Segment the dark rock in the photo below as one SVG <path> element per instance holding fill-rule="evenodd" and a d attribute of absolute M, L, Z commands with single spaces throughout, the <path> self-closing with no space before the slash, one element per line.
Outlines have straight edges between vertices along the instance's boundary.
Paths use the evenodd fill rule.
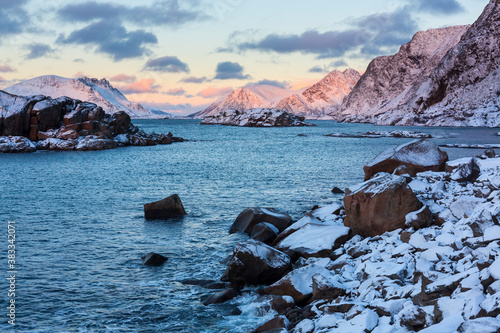
<path fill-rule="evenodd" d="M 78 141 L 78 143 L 75 148 L 76 150 L 81 151 L 91 151 L 111 149 L 117 148 L 119 145 L 116 141 L 107 139 L 98 139 L 90 136 L 86 136 Z"/>
<path fill-rule="evenodd" d="M 115 135 L 122 134 L 126 134 L 128 131 L 131 121 L 130 116 L 126 113 L 124 111 L 120 111 L 115 113 L 111 116 L 110 125 L 114 126 L 115 129 L 113 134 Z"/>
<path fill-rule="evenodd" d="M 416 310 L 412 313 L 405 313 L 405 315 L 401 317 L 400 322 L 403 326 L 407 327 L 410 331 L 416 331 L 420 330 L 425 327 L 426 323 L 426 312 L 420 308 L 416 308 Z"/>
<path fill-rule="evenodd" d="M 484 151 L 484 154 L 489 158 L 495 158 L 496 156 L 496 152 L 492 149 L 488 149 Z"/>
<path fill-rule="evenodd" d="M 457 176 L 454 178 L 458 178 L 456 180 L 460 182 L 471 182 L 471 183 L 475 182 L 480 175 L 481 171 L 476 159 L 477 158 L 472 158 L 469 163 L 463 164 L 458 167 L 454 173 L 455 174 L 456 172 Z"/>
<path fill-rule="evenodd" d="M 332 193 L 337 194 L 343 194 L 344 192 L 344 191 L 337 187 L 334 187 L 331 191 Z"/>
<path fill-rule="evenodd" d="M 174 194 L 164 199 L 153 203 L 148 203 L 144 205 L 145 219 L 167 219 L 173 217 L 187 215 L 182 204 L 181 200 L 177 194 Z"/>
<path fill-rule="evenodd" d="M 73 124 L 79 124 L 83 122 L 83 116 L 81 110 L 75 111 L 77 110 L 74 110 L 64 115 L 63 120 L 64 125 L 67 126 Z"/>
<path fill-rule="evenodd" d="M 421 203 L 408 185 L 403 177 L 382 173 L 376 177 L 361 184 L 355 187 L 354 191 L 348 190 L 344 198 L 345 214 L 344 225 L 352 229 L 354 233 L 358 234 L 364 237 L 380 235 L 386 232 L 406 227 L 406 215 L 411 212 L 417 211 L 422 207 Z"/>
<path fill-rule="evenodd" d="M 248 208 L 239 214 L 229 231 L 230 233 L 243 232 L 251 234 L 254 226 L 259 223 L 264 222 L 270 223 L 274 226 L 281 232 L 287 228 L 292 222 L 291 217 L 287 214 L 283 214 L 278 212 L 273 208 L 257 208 Z"/>
<path fill-rule="evenodd" d="M 409 143 L 393 148 L 387 150 L 378 155 L 364 167 L 365 176 L 365 180 L 372 178 L 376 173 L 383 172 L 392 173 L 403 164 L 407 166 L 406 172 L 411 172 L 410 175 L 414 177 L 416 173 L 426 171 L 444 171 L 448 157 L 447 153 L 440 150 L 439 147 L 432 142 L 427 140 L 416 140 Z"/>
<path fill-rule="evenodd" d="M 265 222 L 261 222 L 254 226 L 254 227 L 251 234 L 251 238 L 264 243 L 269 244 L 273 242 L 276 238 L 279 232 L 278 229 L 271 224 Z"/>
<path fill-rule="evenodd" d="M 205 300 L 204 299 L 203 304 L 206 306 L 212 304 L 217 304 L 226 302 L 238 296 L 239 292 L 235 289 L 234 288 L 230 288 L 215 293 L 210 296 Z"/>
<path fill-rule="evenodd" d="M 336 284 L 330 281 L 320 274 L 317 274 L 312 277 L 312 287 L 313 289 L 312 300 L 334 300 L 341 296 L 346 295 L 346 291 L 345 287 L 340 284 Z"/>
<path fill-rule="evenodd" d="M 279 332 L 284 329 L 287 331 L 291 328 L 291 324 L 288 319 L 284 316 L 280 315 L 270 320 L 256 329 L 254 332 L 256 333 L 273 332 Z"/>
<path fill-rule="evenodd" d="M 286 273 L 290 266 L 290 260 L 289 256 L 263 243 L 253 240 L 248 240 L 237 244 L 233 251 L 233 255 L 226 270 L 220 280 L 230 282 L 236 285 L 245 285 L 268 284 L 272 283 L 278 280 Z"/>
<path fill-rule="evenodd" d="M 169 259 L 168 258 L 162 255 L 155 253 L 151 252 L 141 257 L 142 260 L 144 265 L 153 266 L 160 266 L 165 262 Z"/>
<path fill-rule="evenodd" d="M 433 214 L 430 210 L 428 206 L 423 206 L 420 210 L 407 214 L 406 219 L 406 225 L 407 227 L 411 227 L 415 230 L 417 230 L 421 228 L 428 227 L 431 225 L 433 218 Z"/>
<path fill-rule="evenodd" d="M 78 132 L 76 130 L 72 129 L 64 128 L 60 128 L 62 129 L 58 131 L 56 137 L 63 140 L 74 139 L 78 138 L 79 136 Z"/>
<path fill-rule="evenodd" d="M 241 315 L 242 313 L 242 311 L 238 308 L 236 308 L 231 311 L 231 315 L 236 316 Z"/>
<path fill-rule="evenodd" d="M 295 303 L 291 297 L 281 296 L 277 296 L 273 295 L 271 300 L 270 301 L 270 305 L 271 309 L 275 310 L 278 314 L 282 314 L 286 312 L 289 309 L 291 309 L 295 308 Z"/>
<path fill-rule="evenodd" d="M 5 153 L 28 153 L 33 152 L 36 150 L 35 146 L 29 139 L 19 136 L 0 136 L 0 152 Z"/>

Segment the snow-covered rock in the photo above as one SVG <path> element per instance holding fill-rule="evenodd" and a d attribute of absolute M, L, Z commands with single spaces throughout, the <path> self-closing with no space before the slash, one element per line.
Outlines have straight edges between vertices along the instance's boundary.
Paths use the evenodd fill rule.
<path fill-rule="evenodd" d="M 217 114 L 207 116 L 202 120 L 201 124 L 208 125 L 213 125 L 217 124 L 233 126 L 248 127 L 279 127 L 302 126 L 313 126 L 312 124 L 304 122 L 304 118 L 295 116 L 285 111 L 272 108 L 267 109 L 265 108 L 258 108 L 254 109 L 248 109 L 244 111 L 234 110 L 230 110 L 222 111 Z"/>
<path fill-rule="evenodd" d="M 364 166 L 365 180 L 369 179 L 379 172 L 387 172 L 391 173 L 401 166 L 405 166 L 405 173 L 415 176 L 416 173 L 426 171 L 443 171 L 448 160 L 448 156 L 446 152 L 441 151 L 436 144 L 428 140 L 415 140 L 399 146 L 395 148 L 390 148 L 376 156 L 374 159 Z"/>
<path fill-rule="evenodd" d="M 13 153 L 30 152 L 34 152 L 36 149 L 35 145 L 28 139 L 24 137 L 16 136 L 0 136 L 0 152 L 5 153 Z"/>
<path fill-rule="evenodd" d="M 120 111 L 125 111 L 133 118 L 160 118 L 171 117 L 171 114 L 154 112 L 139 103 L 129 101 L 119 90 L 115 88 L 105 79 L 98 80 L 94 78 L 82 77 L 73 79 L 52 75 L 46 75 L 26 80 L 4 89 L 8 93 L 22 96 L 43 95 L 56 99 L 60 97 L 65 96 L 82 101 L 94 103 L 110 114 Z"/>
<path fill-rule="evenodd" d="M 252 239 L 237 244 L 233 251 L 233 255 L 224 274 L 220 280 L 227 281 L 239 285 L 270 284 L 280 279 L 286 272 L 290 266 L 290 257 L 283 253 L 261 242 Z"/>
<path fill-rule="evenodd" d="M 244 210 L 239 214 L 235 220 L 230 228 L 229 232 L 232 233 L 240 232 L 244 232 L 248 234 L 252 234 L 253 228 L 258 224 L 264 222 L 268 223 L 272 225 L 278 229 L 278 233 L 284 230 L 292 223 L 291 217 L 287 214 L 278 212 L 276 209 L 267 207 L 268 208 L 258 207 L 252 207 Z"/>
<path fill-rule="evenodd" d="M 361 138 L 380 138 L 385 137 L 404 138 L 423 139 L 428 138 L 432 138 L 432 135 L 428 133 L 417 132 L 413 131 L 403 131 L 399 130 L 397 131 L 369 131 L 365 133 L 357 134 L 333 133 L 325 135 L 330 137 Z"/>
<path fill-rule="evenodd" d="M 352 90 L 354 86 L 358 81 L 361 76 L 360 73 L 353 69 L 347 69 L 343 72 L 336 70 L 331 72 L 321 80 L 301 93 L 294 94 L 280 101 L 276 106 L 276 108 L 284 110 L 299 116 L 303 116 L 307 119 L 314 119 L 323 117 L 337 109 L 344 99 Z"/>

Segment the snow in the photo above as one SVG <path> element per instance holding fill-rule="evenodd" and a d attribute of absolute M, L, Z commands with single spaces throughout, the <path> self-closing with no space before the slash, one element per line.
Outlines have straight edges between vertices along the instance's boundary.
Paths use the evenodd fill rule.
<path fill-rule="evenodd" d="M 391 159 L 415 165 L 430 166 L 439 165 L 442 159 L 442 155 L 438 150 L 436 145 L 432 141 L 426 140 L 413 140 L 413 141 L 403 144 L 395 148 L 391 148 L 378 155 L 371 161 L 366 166 L 373 166 L 387 159 Z M 413 148 L 417 146 L 417 149 Z"/>
<path fill-rule="evenodd" d="M 213 125 L 218 124 L 243 127 L 261 127 L 284 126 L 315 126 L 305 122 L 291 114 L 285 111 L 273 108 L 255 108 L 253 109 L 240 110 L 232 109 L 228 109 L 215 114 L 206 116 L 202 121 L 201 124 L 208 125 Z"/>

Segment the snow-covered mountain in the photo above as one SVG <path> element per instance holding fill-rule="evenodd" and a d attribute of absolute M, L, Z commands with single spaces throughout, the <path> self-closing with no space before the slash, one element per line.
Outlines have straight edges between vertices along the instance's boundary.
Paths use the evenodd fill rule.
<path fill-rule="evenodd" d="M 239 88 L 233 91 L 226 97 L 219 99 L 203 110 L 190 116 L 194 118 L 200 119 L 210 115 L 215 115 L 222 111 L 233 109 L 244 111 L 244 110 L 256 108 L 271 108 L 284 98 L 293 94 L 293 91 L 275 86 L 265 85 L 250 85 Z"/>
<path fill-rule="evenodd" d="M 399 53 L 390 57 L 381 57 L 374 60 L 351 93 L 334 116 L 342 121 L 366 121 L 382 125 L 470 126 L 483 126 L 496 127 L 500 125 L 500 0 L 491 0 L 476 22 L 471 26 L 461 26 L 418 32 L 410 43 L 403 45 Z"/>
<path fill-rule="evenodd" d="M 276 106 L 276 108 L 290 112 L 296 115 L 303 116 L 310 119 L 323 117 L 336 110 L 343 100 L 352 90 L 355 85 L 361 77 L 360 73 L 353 69 L 347 69 L 343 72 L 336 70 L 331 72 L 321 80 L 301 93 L 292 95 L 280 101 Z"/>
<path fill-rule="evenodd" d="M 82 77 L 73 79 L 52 75 L 45 75 L 21 82 L 9 87 L 4 90 L 10 93 L 23 96 L 38 95 L 44 95 L 53 98 L 64 96 L 94 103 L 101 107 L 108 113 L 112 114 L 119 111 L 124 111 L 129 114 L 132 118 L 158 118 L 171 117 L 171 114 L 157 110 L 152 110 L 138 103 L 129 101 L 119 90 L 115 88 L 105 79 L 100 80 L 93 78 Z"/>
<path fill-rule="evenodd" d="M 451 27 L 417 32 L 410 42 L 403 45 L 395 55 L 378 57 L 371 61 L 367 69 L 349 95 L 336 112 L 332 113 L 334 117 L 345 118 L 355 121 L 367 121 L 374 115 L 382 113 L 392 108 L 400 102 L 415 83 L 424 81 L 447 52 L 458 43 L 461 37 L 467 30 L 469 26 L 455 26 Z"/>

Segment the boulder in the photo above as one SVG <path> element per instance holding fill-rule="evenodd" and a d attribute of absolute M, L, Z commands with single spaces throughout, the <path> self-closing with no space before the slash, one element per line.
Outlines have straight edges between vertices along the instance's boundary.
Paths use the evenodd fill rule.
<path fill-rule="evenodd" d="M 33 106 L 40 100 L 45 97 L 37 96 L 32 98 L 28 98 L 20 96 L 16 96 L 0 90 L 0 135 L 9 136 L 26 136 L 30 133 L 31 118 Z"/>
<path fill-rule="evenodd" d="M 484 155 L 488 158 L 494 158 L 496 157 L 496 153 L 495 150 L 491 149 L 488 149 L 484 151 Z"/>
<path fill-rule="evenodd" d="M 270 320 L 259 327 L 253 332 L 257 333 L 261 333 L 268 332 L 268 333 L 275 332 L 288 332 L 288 330 L 292 328 L 292 326 L 288 319 L 284 316 L 280 315 Z"/>
<path fill-rule="evenodd" d="M 244 232 L 251 235 L 253 229 L 255 225 L 262 222 L 266 222 L 274 226 L 281 232 L 291 225 L 292 221 L 291 217 L 287 214 L 280 213 L 273 208 L 258 208 L 254 207 L 252 208 L 248 208 L 241 212 L 238 216 L 235 221 L 232 225 L 229 232 L 232 233 L 240 232 Z"/>
<path fill-rule="evenodd" d="M 126 134 L 128 131 L 131 121 L 130 117 L 127 113 L 123 111 L 120 111 L 115 113 L 111 116 L 110 125 L 115 127 L 115 129 L 113 134 L 115 135 L 122 134 Z"/>
<path fill-rule="evenodd" d="M 26 152 L 27 153 L 36 151 L 35 145 L 28 139 L 24 137 L 18 136 L 0 136 L 0 152 L 5 153 L 22 153 Z"/>
<path fill-rule="evenodd" d="M 206 116 L 201 122 L 201 124 L 206 125 L 222 124 L 223 125 L 246 127 L 279 127 L 302 126 L 314 126 L 316 125 L 304 122 L 305 118 L 301 116 L 297 116 L 282 110 L 271 108 L 255 108 L 243 111 L 235 110 L 223 110 L 216 114 Z"/>
<path fill-rule="evenodd" d="M 236 289 L 232 288 L 230 288 L 217 292 L 213 294 L 203 301 L 203 304 L 206 306 L 212 304 L 216 304 L 223 303 L 232 299 L 239 295 L 239 293 Z"/>
<path fill-rule="evenodd" d="M 220 280 L 225 281 L 238 285 L 246 285 L 269 284 L 278 280 L 289 270 L 291 261 L 289 256 L 261 242 L 254 240 L 248 240 L 237 244 L 233 251 L 233 255 L 224 274 Z"/>
<path fill-rule="evenodd" d="M 151 252 L 141 257 L 142 260 L 144 265 L 153 266 L 160 266 L 165 262 L 169 259 L 168 258 L 160 254 L 159 254 Z"/>
<path fill-rule="evenodd" d="M 66 126 L 74 124 L 78 124 L 83 122 L 83 116 L 81 110 L 74 110 L 64 115 L 63 120 L 64 125 Z"/>
<path fill-rule="evenodd" d="M 429 140 L 415 140 L 399 146 L 395 148 L 391 148 L 378 155 L 370 162 L 364 166 L 365 180 L 372 178 L 377 173 L 382 172 L 393 173 L 396 169 L 402 165 L 406 165 L 405 173 L 409 172 L 412 177 L 417 173 L 427 171 L 444 171 L 448 157 L 447 153 L 440 150 L 438 146 Z"/>
<path fill-rule="evenodd" d="M 344 191 L 341 189 L 337 187 L 334 187 L 331 191 L 332 193 L 337 194 L 344 194 Z"/>
<path fill-rule="evenodd" d="M 98 150 L 113 149 L 119 146 L 119 143 L 113 140 L 105 139 L 100 139 L 90 136 L 86 136 L 79 139 L 75 149 L 79 151 L 93 151 Z"/>
<path fill-rule="evenodd" d="M 411 212 L 415 212 L 421 208 L 422 204 L 407 184 L 404 177 L 393 175 L 386 173 L 381 173 L 374 178 L 356 186 L 347 189 L 344 199 L 345 212 L 344 225 L 350 228 L 355 233 L 365 237 L 380 235 L 386 232 L 406 227 L 406 215 Z"/>
<path fill-rule="evenodd" d="M 74 139 L 78 138 L 79 136 L 78 132 L 76 130 L 67 128 L 61 128 L 61 130 L 57 133 L 56 137 L 63 140 Z"/>
<path fill-rule="evenodd" d="M 36 142 L 36 149 L 39 150 L 59 150 L 63 151 L 70 150 L 75 150 L 75 149 L 77 145 L 77 140 L 67 139 L 69 140 L 63 140 L 56 138 L 50 138 Z"/>
<path fill-rule="evenodd" d="M 44 131 L 51 129 L 59 128 L 61 124 L 64 115 L 66 111 L 66 107 L 65 102 L 60 100 L 54 99 L 44 99 L 34 105 L 32 113 L 37 114 L 37 125 L 39 130 Z"/>
<path fill-rule="evenodd" d="M 253 229 L 251 234 L 251 238 L 264 243 L 268 244 L 272 242 L 276 238 L 279 233 L 279 231 L 274 225 L 264 222 L 257 224 Z"/>
<path fill-rule="evenodd" d="M 418 211 L 412 212 L 407 214 L 405 218 L 405 223 L 407 227 L 411 227 L 415 230 L 417 230 L 421 228 L 428 227 L 432 224 L 433 214 L 427 205 L 422 207 Z"/>
<path fill-rule="evenodd" d="M 313 276 L 320 274 L 327 278 L 333 275 L 332 273 L 323 267 L 315 264 L 312 264 L 293 270 L 278 281 L 263 290 L 263 294 L 274 295 L 284 295 L 291 296 L 298 305 L 303 304 L 313 295 Z"/>
<path fill-rule="evenodd" d="M 315 274 L 312 278 L 312 300 L 334 300 L 341 296 L 343 296 L 347 294 L 346 286 L 331 279 L 328 279 L 321 274 Z"/>
<path fill-rule="evenodd" d="M 182 204 L 181 200 L 177 194 L 174 194 L 164 199 L 156 202 L 154 202 L 145 204 L 144 207 L 145 219 L 167 219 L 173 217 L 187 215 Z"/>
<path fill-rule="evenodd" d="M 293 258 L 300 256 L 305 258 L 314 257 L 328 257 L 336 249 L 345 243 L 349 237 L 349 228 L 342 225 L 318 223 L 307 223 L 281 241 L 277 246 L 278 250 L 285 252 Z"/>

